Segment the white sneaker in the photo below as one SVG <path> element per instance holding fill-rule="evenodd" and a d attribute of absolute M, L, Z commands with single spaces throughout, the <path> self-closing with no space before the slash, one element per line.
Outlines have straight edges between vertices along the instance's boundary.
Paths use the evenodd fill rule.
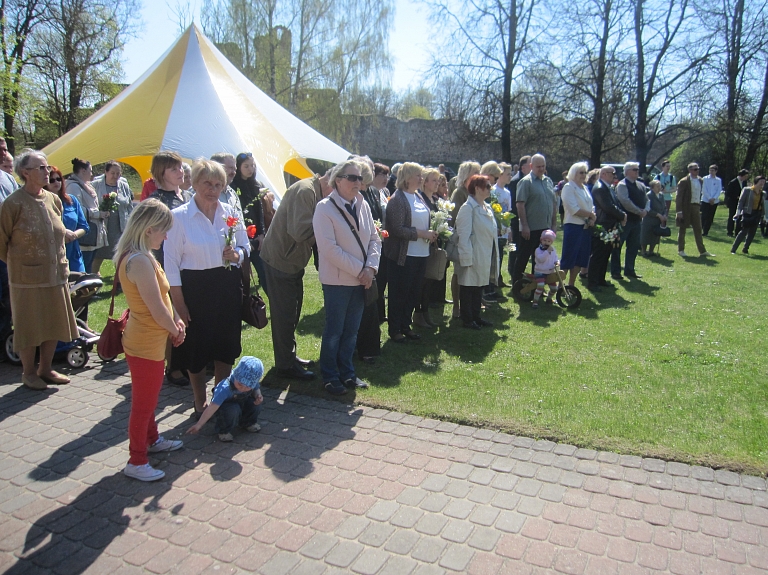
<path fill-rule="evenodd" d="M 230 433 L 224 433 L 218 435 L 219 440 L 223 442 L 232 442 L 234 438 L 232 434 Z"/>
<path fill-rule="evenodd" d="M 168 440 L 161 436 L 159 436 L 157 441 L 148 448 L 148 452 L 153 453 L 178 450 L 183 446 L 183 442 L 179 440 Z"/>
<path fill-rule="evenodd" d="M 707 251 L 704 252 L 700 254 L 700 257 L 715 257 L 715 255 Z"/>
<path fill-rule="evenodd" d="M 262 429 L 261 428 L 260 424 L 256 423 L 254 423 L 245 429 L 249 432 L 258 432 Z"/>
<path fill-rule="evenodd" d="M 686 253 L 682 250 L 678 252 L 678 254 L 679 256 L 684 258 L 688 257 Z"/>
<path fill-rule="evenodd" d="M 152 468 L 148 463 L 143 465 L 139 465 L 127 464 L 123 471 L 126 476 L 142 481 L 148 482 L 162 479 L 165 475 L 164 471 Z"/>

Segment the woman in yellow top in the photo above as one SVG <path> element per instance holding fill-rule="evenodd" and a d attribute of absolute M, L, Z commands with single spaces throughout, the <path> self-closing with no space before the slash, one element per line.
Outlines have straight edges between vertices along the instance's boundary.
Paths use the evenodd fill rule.
<path fill-rule="evenodd" d="M 114 260 L 130 312 L 122 341 L 132 380 L 132 400 L 129 424 L 129 462 L 124 471 L 127 476 L 143 481 L 155 481 L 165 476 L 164 472 L 150 467 L 147 454 L 162 451 L 172 451 L 182 447 L 182 441 L 164 439 L 158 432 L 154 414 L 163 380 L 166 343 L 169 338 L 174 346 L 180 345 L 185 339 L 185 327 L 172 305 L 169 295 L 170 287 L 162 268 L 151 252 L 159 249 L 173 223 L 173 217 L 169 209 L 159 200 L 149 199 L 140 204 L 132 213 L 115 250 Z"/>

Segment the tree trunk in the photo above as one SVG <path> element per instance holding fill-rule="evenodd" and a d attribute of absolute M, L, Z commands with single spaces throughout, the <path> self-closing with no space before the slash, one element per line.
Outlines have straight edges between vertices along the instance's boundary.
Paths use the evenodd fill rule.
<path fill-rule="evenodd" d="M 502 158 L 504 162 L 512 163 L 511 142 L 511 103 L 512 75 L 514 66 L 516 45 L 517 40 L 516 36 L 517 28 L 517 0 L 510 0 L 509 10 L 508 31 L 508 45 L 505 61 L 504 80 L 502 100 L 502 113 L 501 136 Z"/>
<path fill-rule="evenodd" d="M 750 170 L 759 149 L 760 145 L 761 134 L 766 113 L 768 106 L 768 60 L 767 58 L 762 97 L 752 127 L 743 167 Z"/>
<path fill-rule="evenodd" d="M 635 121 L 635 159 L 639 162 L 640 176 L 644 174 L 648 154 L 647 129 L 647 107 L 645 89 L 645 60 L 642 40 L 643 0 L 636 0 L 634 18 L 635 38 L 636 42 L 637 58 L 636 80 L 637 84 L 636 89 L 637 109 Z"/>
<path fill-rule="evenodd" d="M 724 12 L 725 30 L 730 29 L 730 38 L 728 38 L 726 59 L 727 63 L 727 92 L 725 138 L 725 164 L 723 172 L 724 181 L 730 182 L 737 174 L 736 161 L 736 124 L 738 112 L 738 82 L 741 66 L 741 56 L 742 26 L 744 10 L 744 0 L 736 0 L 732 17 L 729 22 L 729 15 Z"/>
<path fill-rule="evenodd" d="M 601 157 L 604 140 L 603 135 L 603 126 L 606 71 L 606 60 L 607 48 L 610 31 L 610 17 L 612 6 L 612 0 L 606 0 L 604 4 L 603 17 L 603 30 L 598 59 L 596 82 L 595 98 L 593 103 L 594 111 L 591 128 L 590 149 L 590 167 L 593 169 L 600 167 L 601 163 Z"/>

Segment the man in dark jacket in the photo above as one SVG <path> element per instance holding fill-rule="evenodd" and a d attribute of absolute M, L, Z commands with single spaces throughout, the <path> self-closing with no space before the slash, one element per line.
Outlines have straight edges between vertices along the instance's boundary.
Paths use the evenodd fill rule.
<path fill-rule="evenodd" d="M 739 171 L 738 176 L 728 183 L 725 193 L 725 203 L 728 208 L 729 212 L 727 223 L 727 235 L 731 237 L 739 233 L 740 229 L 734 230 L 734 219 L 737 209 L 739 199 L 742 191 L 746 184 L 749 174 L 749 170 L 743 169 Z M 737 228 L 741 226 L 736 224 Z"/>
<path fill-rule="evenodd" d="M 596 224 L 608 230 L 615 228 L 616 224 L 626 225 L 627 216 L 613 196 L 611 188 L 615 173 L 614 167 L 606 166 L 601 169 L 599 179 L 593 188 L 592 193 L 596 214 Z M 613 248 L 613 243 L 605 243 L 600 237 L 592 237 L 592 254 L 589 262 L 588 277 L 588 289 L 592 291 L 599 291 L 603 287 L 607 287 L 612 284 L 605 280 L 609 259 Z"/>
<path fill-rule="evenodd" d="M 624 168 L 624 179 L 619 182 L 616 187 L 616 196 L 623 209 L 627 214 L 627 221 L 621 239 L 625 246 L 625 255 L 624 276 L 637 279 L 643 277 L 636 273 L 635 264 L 641 241 L 641 222 L 647 213 L 645 209 L 647 202 L 647 189 L 639 178 L 639 164 L 635 162 L 626 162 Z M 614 279 L 622 279 L 620 250 L 614 250 L 611 256 L 611 274 Z"/>

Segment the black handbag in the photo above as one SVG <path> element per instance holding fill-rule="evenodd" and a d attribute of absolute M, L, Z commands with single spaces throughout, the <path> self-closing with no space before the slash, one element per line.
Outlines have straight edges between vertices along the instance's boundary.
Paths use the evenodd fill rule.
<path fill-rule="evenodd" d="M 349 227 L 362 251 L 364 260 L 364 267 L 367 260 L 367 253 L 357 232 L 352 224 L 347 217 L 342 209 L 331 199 L 330 201 L 339 212 Z M 374 276 L 370 287 L 364 290 L 365 292 L 365 297 L 364 304 L 366 308 L 378 300 L 378 288 L 376 280 Z"/>
<path fill-rule="evenodd" d="M 671 229 L 665 226 L 663 226 L 659 225 L 652 230 L 654 234 L 655 235 L 661 237 L 670 237 L 671 235 Z"/>
<path fill-rule="evenodd" d="M 252 273 L 250 261 L 246 258 L 241 265 L 242 277 L 242 289 L 241 320 L 258 329 L 262 329 L 266 327 L 268 323 L 266 304 L 258 292 L 254 295 L 250 293 L 250 288 L 252 277 Z"/>
<path fill-rule="evenodd" d="M 93 247 L 97 246 L 98 236 L 98 222 L 91 222 L 87 212 L 86 213 L 86 217 L 88 220 L 89 225 L 89 229 L 87 233 L 83 236 L 77 240 L 80 246 Z"/>

